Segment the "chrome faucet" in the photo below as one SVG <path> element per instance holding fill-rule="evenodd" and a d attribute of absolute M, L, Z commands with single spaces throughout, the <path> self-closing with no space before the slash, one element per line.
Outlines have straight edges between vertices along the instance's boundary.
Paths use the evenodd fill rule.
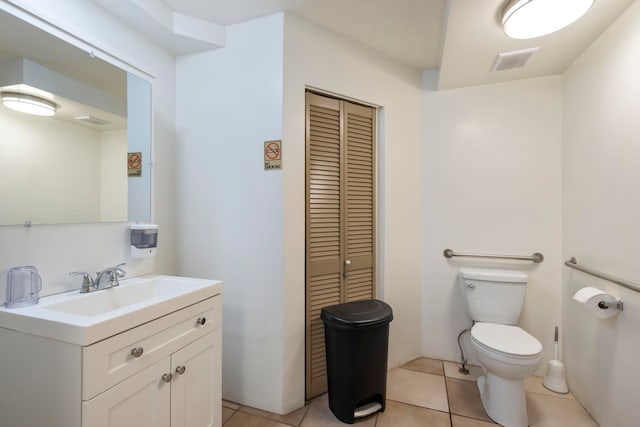
<path fill-rule="evenodd" d="M 122 263 L 112 267 L 106 268 L 97 274 L 95 281 L 96 290 L 105 289 L 117 286 L 119 286 L 119 279 L 124 277 L 126 275 L 126 271 L 119 267 L 126 265 L 126 263 Z M 101 284 L 105 276 L 109 279 L 110 285 L 102 288 Z"/>
<path fill-rule="evenodd" d="M 98 272 L 94 280 L 89 273 L 82 271 L 78 271 L 70 272 L 69 275 L 79 275 L 83 276 L 83 280 L 80 293 L 86 293 L 98 290 L 111 288 L 119 285 L 119 279 L 125 277 L 126 271 L 121 268 L 123 266 L 127 263 L 122 263 L 115 266 L 106 268 L 102 271 Z M 105 279 L 109 280 L 109 286 L 103 286 L 102 283 Z"/>

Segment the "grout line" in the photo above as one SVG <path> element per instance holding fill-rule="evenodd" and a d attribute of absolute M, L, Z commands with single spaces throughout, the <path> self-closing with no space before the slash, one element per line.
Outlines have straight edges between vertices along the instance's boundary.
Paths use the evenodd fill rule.
<path fill-rule="evenodd" d="M 451 405 L 449 397 L 449 393 L 448 389 L 446 373 L 444 370 L 444 362 L 443 365 L 443 372 L 445 372 L 444 380 L 445 390 L 447 401 L 448 413 L 449 415 L 450 425 L 453 426 L 453 422 L 451 409 Z"/>
<path fill-rule="evenodd" d="M 432 373 L 426 372 L 419 370 L 401 367 L 393 368 L 395 369 L 399 369 L 405 371 L 412 372 L 416 372 L 422 374 L 430 375 L 440 377 L 445 377 L 444 372 L 442 375 L 438 374 L 434 374 Z"/>
<path fill-rule="evenodd" d="M 526 393 L 530 393 L 538 395 L 546 396 L 554 398 L 559 399 L 570 401 L 576 401 L 578 400 L 574 398 L 576 397 L 563 397 L 548 393 L 535 391 L 531 390 L 526 390 L 525 389 Z M 571 394 L 572 393 L 569 393 L 565 394 L 560 394 L 563 396 L 567 396 Z M 559 394 L 561 393 L 557 393 L 555 394 Z"/>
<path fill-rule="evenodd" d="M 299 427 L 304 421 L 309 412 L 311 404 L 312 403 L 305 403 L 306 408 L 307 408 L 303 416 L 300 421 L 297 425 Z"/>
<path fill-rule="evenodd" d="M 426 372 L 421 370 L 409 368 L 402 367 L 398 367 L 397 369 L 401 369 L 406 371 L 415 372 L 437 376 L 445 376 L 444 373 L 440 374 L 435 374 L 430 372 Z"/>
<path fill-rule="evenodd" d="M 221 424 L 224 426 L 227 422 L 231 420 L 235 414 L 239 411 L 239 407 L 238 409 L 235 409 L 224 406 L 227 409 L 229 409 L 233 411 L 232 415 L 225 421 Z"/>
<path fill-rule="evenodd" d="M 237 412 L 241 412 L 250 416 L 257 417 L 273 422 L 293 427 L 299 427 L 307 416 L 310 409 L 310 403 L 305 403 L 306 409 L 303 416 L 300 421 L 296 424 L 290 424 L 293 422 L 289 421 L 278 420 L 268 416 L 268 414 L 279 416 L 285 416 L 289 414 L 281 415 L 268 411 L 266 411 L 256 408 L 242 405 L 236 410 L 232 416 Z M 244 408 L 254 409 L 260 411 L 260 414 L 249 412 L 245 410 L 241 410 Z M 296 412 L 297 410 L 291 411 Z"/>
<path fill-rule="evenodd" d="M 447 396 L 449 407 L 450 419 L 452 426 L 453 424 L 452 415 L 454 415 L 470 419 L 496 424 L 494 420 L 489 417 L 481 403 L 481 407 L 487 419 L 489 420 L 485 419 L 477 418 L 473 416 L 460 414 L 456 413 L 453 413 L 449 402 L 449 396 L 446 378 L 453 381 L 461 381 L 472 382 L 470 381 L 461 379 L 453 377 L 446 377 L 445 382 L 445 387 L 447 391 Z"/>
<path fill-rule="evenodd" d="M 235 411 L 235 410 L 239 409 L 241 405 L 235 402 L 223 399 L 222 402 L 222 406 Z M 225 402 L 229 404 L 231 404 L 237 406 L 236 408 L 229 406 L 225 405 Z"/>
<path fill-rule="evenodd" d="M 416 408 L 429 410 L 446 414 L 448 414 L 451 412 L 444 411 L 437 409 L 432 408 L 418 405 L 411 403 L 401 401 L 393 399 L 388 398 L 385 400 L 390 401 L 391 401 L 405 405 L 411 406 Z"/>
<path fill-rule="evenodd" d="M 498 424 L 493 420 L 489 418 L 489 420 L 483 419 L 481 419 L 465 415 L 456 414 L 452 414 L 450 415 L 455 415 L 458 417 L 476 421 L 484 422 L 485 423 L 494 425 L 500 427 L 500 425 Z M 451 418 L 451 422 L 453 426 L 453 422 Z"/>

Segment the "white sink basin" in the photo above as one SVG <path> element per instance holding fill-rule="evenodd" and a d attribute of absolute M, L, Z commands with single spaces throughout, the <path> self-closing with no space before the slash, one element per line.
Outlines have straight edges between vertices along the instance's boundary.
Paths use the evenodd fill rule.
<path fill-rule="evenodd" d="M 41 298 L 39 303 L 33 306 L 15 309 L 0 308 L 0 327 L 6 328 L 80 345 L 88 345 L 167 314 L 221 293 L 222 285 L 220 281 L 158 275 L 150 275 L 121 281 L 120 286 L 81 295 L 78 290 Z"/>
<path fill-rule="evenodd" d="M 159 278 L 155 278 L 134 284 L 128 284 L 96 292 L 67 301 L 56 303 L 51 303 L 42 308 L 49 310 L 58 311 L 72 315 L 87 316 L 97 316 L 136 304 L 162 300 L 182 294 L 187 289 L 184 283 L 178 285 L 177 281 Z"/>

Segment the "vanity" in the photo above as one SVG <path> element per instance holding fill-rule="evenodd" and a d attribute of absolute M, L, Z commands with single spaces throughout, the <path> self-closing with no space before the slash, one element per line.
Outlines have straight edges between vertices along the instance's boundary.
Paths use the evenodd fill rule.
<path fill-rule="evenodd" d="M 221 426 L 221 357 L 222 283 L 218 281 L 159 275 L 149 275 L 120 281 L 120 286 L 87 294 L 74 291 L 41 298 L 37 305 L 16 309 L 0 308 L 0 424 L 13 427 L 114 427 L 137 426 L 186 427 Z"/>

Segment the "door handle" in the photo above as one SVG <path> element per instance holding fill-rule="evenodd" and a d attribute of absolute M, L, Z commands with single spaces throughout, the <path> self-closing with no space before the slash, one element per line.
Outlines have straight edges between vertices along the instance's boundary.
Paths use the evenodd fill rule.
<path fill-rule="evenodd" d="M 344 265 L 345 265 L 344 268 L 343 276 L 346 280 L 348 277 L 348 269 L 351 264 L 351 261 L 349 260 L 345 260 Z"/>

